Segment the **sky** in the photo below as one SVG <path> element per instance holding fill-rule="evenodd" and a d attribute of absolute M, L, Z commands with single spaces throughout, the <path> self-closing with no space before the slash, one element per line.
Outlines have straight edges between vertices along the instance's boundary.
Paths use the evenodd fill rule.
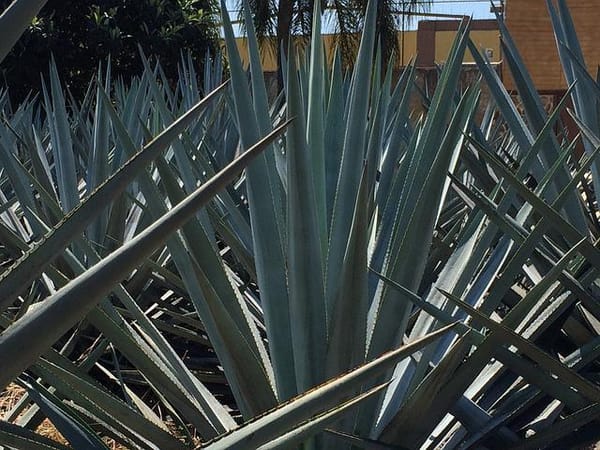
<path fill-rule="evenodd" d="M 434 5 L 432 8 L 432 12 L 450 14 L 472 15 L 476 19 L 482 19 L 493 18 L 493 14 L 490 11 L 490 0 L 484 0 L 457 1 L 452 0 L 434 0 Z"/>
<path fill-rule="evenodd" d="M 466 15 L 472 15 L 474 19 L 490 19 L 495 17 L 490 11 L 490 0 L 433 0 L 433 5 L 430 11 L 432 13 Z M 232 17 L 236 16 L 238 0 L 227 0 L 228 5 L 232 13 Z M 420 18 L 416 17 L 411 27 L 416 29 L 416 25 L 419 20 L 422 19 L 432 20 L 432 17 Z M 499 4 L 498 0 L 494 3 Z M 323 30 L 327 32 L 329 30 Z"/>

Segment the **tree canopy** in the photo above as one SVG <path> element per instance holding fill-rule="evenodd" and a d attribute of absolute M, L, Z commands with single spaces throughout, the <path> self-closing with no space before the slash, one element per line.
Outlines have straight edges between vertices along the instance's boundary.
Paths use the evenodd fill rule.
<path fill-rule="evenodd" d="M 118 0 L 50 0 L 35 19 L 0 68 L 0 79 L 10 90 L 11 97 L 17 102 L 30 92 L 40 90 L 40 73 L 47 73 L 51 54 L 55 59 L 61 76 L 73 92 L 82 93 L 97 69 L 98 64 L 110 55 L 115 74 L 126 79 L 139 73 L 142 64 L 138 50 L 138 45 L 147 55 L 159 57 L 168 76 L 175 76 L 181 49 L 186 49 L 199 61 L 203 59 L 207 51 L 215 51 L 217 39 L 213 0 L 138 0 L 134 1 Z M 11 0 L 0 0 L 0 10 L 6 8 Z"/>

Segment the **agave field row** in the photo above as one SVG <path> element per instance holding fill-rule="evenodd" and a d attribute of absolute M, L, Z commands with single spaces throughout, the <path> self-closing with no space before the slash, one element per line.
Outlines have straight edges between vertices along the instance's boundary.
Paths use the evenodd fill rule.
<path fill-rule="evenodd" d="M 565 0 L 547 1 L 569 90 L 553 110 L 547 113 L 506 27 L 499 16 L 504 63 L 514 78 L 524 113 L 520 114 L 494 68 L 469 38 L 469 20 L 463 20 L 433 92 L 420 89 L 414 64 L 397 73 L 377 52 L 376 1 L 370 1 L 355 66 L 348 70 L 337 56 L 327 62 L 320 38 L 320 14 L 316 11 L 310 48 L 300 56 L 291 48 L 282 64 L 284 90 L 275 98 L 268 97 L 256 37 L 248 24 L 249 67 L 242 66 L 224 4 L 223 13 L 228 79 L 219 60 L 207 60 L 202 74 L 183 56 L 177 81 L 167 79 L 158 63 L 144 59 L 145 71 L 133 80 L 113 79 L 109 62 L 100 68 L 84 99 L 72 98 L 53 64 L 42 92 L 13 107 L 5 90 L 0 97 L 0 390 L 16 382 L 25 392 L 0 421 L 0 446 L 31 449 L 108 449 L 107 438 L 130 449 L 419 448 L 561 448 L 598 439 L 600 328 L 600 229 L 595 192 L 599 192 L 600 82 L 587 71 Z M 464 53 L 472 53 L 482 77 L 467 87 L 460 83 Z M 45 418 L 66 438 L 67 446 L 35 432 Z M 4 15 L 0 28 L 19 27 Z M 482 103 L 482 86 L 490 93 L 489 104 Z"/>

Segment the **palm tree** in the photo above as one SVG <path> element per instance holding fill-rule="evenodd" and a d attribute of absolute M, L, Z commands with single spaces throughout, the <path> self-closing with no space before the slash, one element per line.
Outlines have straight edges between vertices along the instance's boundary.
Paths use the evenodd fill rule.
<path fill-rule="evenodd" d="M 368 0 L 247 0 L 254 20 L 254 25 L 259 39 L 269 36 L 276 36 L 278 62 L 282 51 L 288 50 L 289 36 L 294 35 L 309 36 L 312 26 L 313 11 L 315 3 L 320 2 L 321 10 L 327 12 L 336 29 L 342 54 L 346 61 L 350 61 L 355 53 L 357 41 L 356 34 L 362 27 L 362 21 Z M 377 28 L 384 57 L 388 59 L 399 50 L 397 35 L 398 30 L 405 30 L 411 19 L 412 14 L 428 10 L 434 0 L 379 0 L 378 7 Z"/>

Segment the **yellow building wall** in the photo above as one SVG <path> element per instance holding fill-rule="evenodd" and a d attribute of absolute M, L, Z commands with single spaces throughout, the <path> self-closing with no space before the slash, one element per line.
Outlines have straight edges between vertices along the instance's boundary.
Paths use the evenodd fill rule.
<path fill-rule="evenodd" d="M 267 39 L 262 44 L 260 49 L 261 61 L 264 72 L 276 72 L 278 67 L 277 60 L 277 53 L 274 39 Z M 236 44 L 244 67 L 247 68 L 249 65 L 249 55 L 246 38 L 241 37 L 236 39 Z M 332 35 L 324 35 L 323 39 L 325 47 L 327 61 L 331 62 L 335 45 L 335 37 Z M 298 49 L 303 50 L 305 47 L 305 40 L 297 39 L 296 45 Z"/>
<path fill-rule="evenodd" d="M 401 55 L 397 55 L 399 65 L 401 56 L 403 60 L 402 65 L 408 64 L 417 54 L 417 31 L 408 31 L 404 33 L 404 43 L 402 43 L 402 35 L 398 32 L 398 49 L 404 49 Z M 261 60 L 264 72 L 277 72 L 277 55 L 275 51 L 275 40 L 273 39 L 263 43 L 261 50 Z M 330 64 L 335 53 L 336 43 L 336 36 L 329 34 L 323 35 L 323 41 L 325 48 L 325 56 Z M 244 67 L 248 67 L 250 61 L 248 57 L 248 41 L 243 36 L 236 39 L 237 47 Z M 298 44 L 300 48 L 304 47 L 302 40 L 298 38 Z"/>
<path fill-rule="evenodd" d="M 277 56 L 275 50 L 274 40 L 269 40 L 262 45 L 260 50 L 263 69 L 266 72 L 273 72 L 277 71 L 278 64 L 276 62 Z M 246 38 L 237 38 L 236 43 L 244 68 L 249 67 L 249 53 Z"/>
<path fill-rule="evenodd" d="M 408 64 L 411 60 L 415 58 L 417 53 L 417 31 L 404 32 L 404 40 L 402 48 L 402 38 L 401 33 L 398 33 L 398 45 L 399 49 L 403 48 L 403 60 L 402 65 Z M 264 72 L 275 72 L 278 66 L 276 61 L 277 57 L 275 50 L 275 42 L 273 38 L 264 42 L 261 48 L 261 59 Z M 325 53 L 327 61 L 331 62 L 335 53 L 336 43 L 336 37 L 333 35 L 324 35 L 323 40 L 325 48 Z M 236 44 L 244 67 L 248 67 L 249 63 L 248 51 L 246 38 L 241 37 L 236 39 Z M 297 43 L 300 48 L 304 48 L 303 39 L 298 39 Z M 397 55 L 398 61 L 402 55 Z"/>
<path fill-rule="evenodd" d="M 498 30 L 471 30 L 470 37 L 478 48 L 482 51 L 491 50 L 491 56 L 490 61 L 497 64 L 501 59 L 500 42 Z M 447 60 L 451 47 L 456 36 L 456 31 L 436 31 L 435 40 L 435 63 L 442 63 Z M 468 49 L 465 53 L 464 63 L 474 63 L 474 59 Z"/>
<path fill-rule="evenodd" d="M 398 63 L 400 66 L 404 66 L 408 64 L 417 57 L 417 31 L 412 31 L 400 32 L 397 34 L 398 48 L 400 53 L 397 57 Z"/>
<path fill-rule="evenodd" d="M 497 30 L 473 30 L 470 37 L 480 49 L 491 49 L 493 54 L 491 59 L 493 63 L 501 60 L 499 35 Z M 397 57 L 397 64 L 403 66 L 416 58 L 417 54 L 417 31 L 406 31 L 403 38 L 402 33 L 398 33 L 398 46 L 400 53 Z M 446 61 L 451 47 L 456 35 L 456 31 L 435 31 L 435 63 L 441 63 Z M 264 72 L 275 72 L 277 68 L 275 45 L 274 39 L 264 42 L 261 51 L 262 64 Z M 336 44 L 335 35 L 323 35 L 327 61 L 331 62 Z M 236 43 L 245 68 L 249 63 L 246 38 L 237 38 Z M 467 50 L 464 63 L 472 63 L 473 59 L 471 55 Z M 302 40 L 298 39 L 298 43 L 302 47 Z"/>

